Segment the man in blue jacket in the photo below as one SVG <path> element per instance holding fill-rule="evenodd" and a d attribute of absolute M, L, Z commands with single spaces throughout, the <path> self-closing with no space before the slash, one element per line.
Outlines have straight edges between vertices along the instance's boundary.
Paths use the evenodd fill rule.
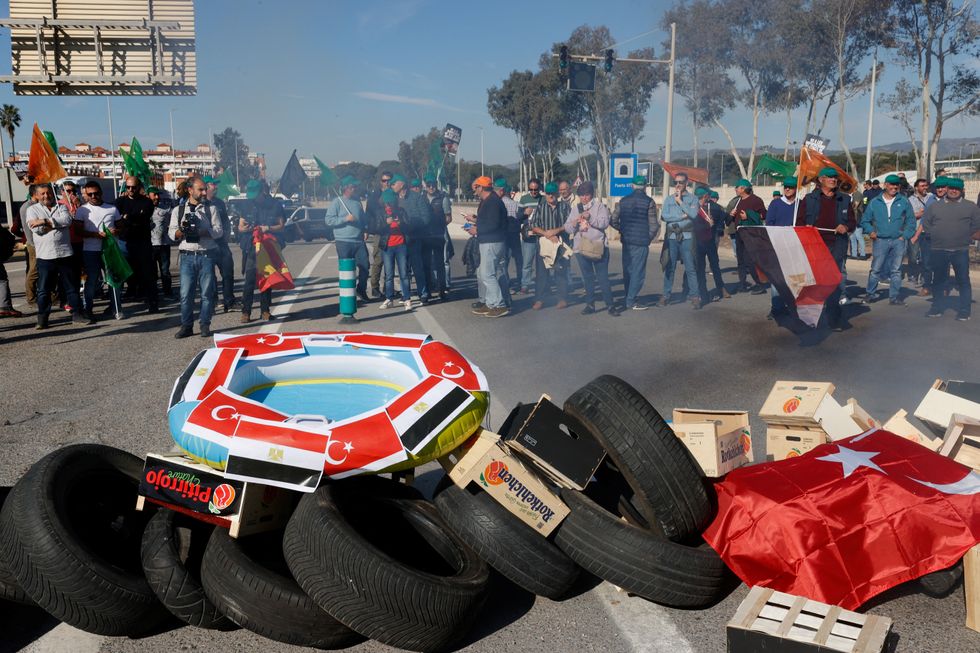
<path fill-rule="evenodd" d="M 683 172 L 674 176 L 674 185 L 672 194 L 663 200 L 662 217 L 666 225 L 665 246 L 668 250 L 669 259 L 664 270 L 664 292 L 660 302 L 660 306 L 666 306 L 670 299 L 676 265 L 679 260 L 683 261 L 688 288 L 688 298 L 696 308 L 700 308 L 693 243 L 693 235 L 694 221 L 698 214 L 698 203 L 693 194 L 687 192 L 688 178 Z"/>
<path fill-rule="evenodd" d="M 883 193 L 872 198 L 863 214 L 861 226 L 872 240 L 872 252 L 873 258 L 864 300 L 865 304 L 874 302 L 879 281 L 884 273 L 890 277 L 889 300 L 890 305 L 906 305 L 900 294 L 902 285 L 901 276 L 901 265 L 908 240 L 914 235 L 916 228 L 916 220 L 910 201 L 900 192 L 901 178 L 893 174 L 886 176 Z"/>
<path fill-rule="evenodd" d="M 622 259 L 626 309 L 639 311 L 647 310 L 648 306 L 636 300 L 644 283 L 650 244 L 659 232 L 659 223 L 656 204 L 646 193 L 647 178 L 639 174 L 632 179 L 633 193 L 623 198 L 616 206 L 612 218 L 612 226 L 620 231 L 622 246 Z"/>
<path fill-rule="evenodd" d="M 333 228 L 338 259 L 354 259 L 357 271 L 356 292 L 357 298 L 366 303 L 370 301 L 367 295 L 367 285 L 369 268 L 367 247 L 364 240 L 365 226 L 365 218 L 360 201 L 353 195 L 359 181 L 349 174 L 340 181 L 341 193 L 329 206 L 325 218 L 326 225 Z"/>

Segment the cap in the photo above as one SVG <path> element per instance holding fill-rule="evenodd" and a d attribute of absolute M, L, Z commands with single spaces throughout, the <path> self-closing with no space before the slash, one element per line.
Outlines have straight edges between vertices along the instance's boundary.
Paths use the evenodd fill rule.
<path fill-rule="evenodd" d="M 381 199 L 383 203 L 395 205 L 398 201 L 398 195 L 390 188 L 383 191 L 381 195 Z"/>
<path fill-rule="evenodd" d="M 506 179 L 502 177 L 498 177 L 500 178 L 495 179 L 493 183 L 494 188 L 505 189 L 509 186 L 508 185 Z"/>
<path fill-rule="evenodd" d="M 642 175 L 635 175 L 632 180 L 632 185 L 637 186 L 647 186 L 647 178 Z"/>
<path fill-rule="evenodd" d="M 590 181 L 584 181 L 577 187 L 576 191 L 577 195 L 581 196 L 586 194 L 590 195 L 594 195 L 594 184 Z"/>
<path fill-rule="evenodd" d="M 751 188 L 752 186 L 751 182 L 747 179 L 741 177 L 734 185 L 736 188 L 741 187 L 746 187 Z"/>
<path fill-rule="evenodd" d="M 791 187 L 796 188 L 798 185 L 798 181 L 797 177 L 793 176 L 786 176 L 783 181 L 783 188 Z"/>
<path fill-rule="evenodd" d="M 399 174 L 395 174 L 390 178 L 389 186 L 393 186 L 397 182 L 406 183 L 405 177 Z"/>
<path fill-rule="evenodd" d="M 934 188 L 944 188 L 948 187 L 949 178 L 945 176 L 938 176 L 933 183 Z"/>
<path fill-rule="evenodd" d="M 703 187 L 697 187 L 694 191 L 694 195 L 698 197 L 701 197 L 707 194 L 710 194 L 710 192 L 707 188 Z"/>
<path fill-rule="evenodd" d="M 884 182 L 890 184 L 895 184 L 897 185 L 901 183 L 901 179 L 898 175 L 894 174 L 890 174 L 885 177 Z"/>
<path fill-rule="evenodd" d="M 782 195 L 780 191 L 778 190 L 774 190 L 772 194 L 772 197 L 781 197 Z"/>
<path fill-rule="evenodd" d="M 951 189 L 956 189 L 962 191 L 964 190 L 964 183 L 963 179 L 952 177 L 947 177 L 947 187 Z"/>
<path fill-rule="evenodd" d="M 547 182 L 544 187 L 544 192 L 547 194 L 554 194 L 558 192 L 558 184 L 554 182 Z"/>
<path fill-rule="evenodd" d="M 262 188 L 262 183 L 257 179 L 252 179 L 247 182 L 246 188 L 246 195 L 248 199 L 254 199 L 258 197 L 261 192 Z"/>
<path fill-rule="evenodd" d="M 209 176 L 205 176 L 201 179 L 207 184 L 217 184 L 219 183 L 218 179 L 212 176 L 208 175 Z"/>
<path fill-rule="evenodd" d="M 719 199 L 720 197 L 719 193 L 717 191 L 713 190 L 711 191 L 710 192 L 710 197 L 713 199 Z"/>
<path fill-rule="evenodd" d="M 480 186 L 485 188 L 489 188 L 493 186 L 493 182 L 490 177 L 486 176 L 480 176 L 475 179 L 474 185 Z"/>
<path fill-rule="evenodd" d="M 872 185 L 880 185 L 880 180 L 876 179 L 872 181 Z"/>
<path fill-rule="evenodd" d="M 429 174 L 427 174 L 423 177 L 423 181 L 427 184 L 429 184 L 433 185 L 436 183 L 436 179 L 435 175 Z"/>
<path fill-rule="evenodd" d="M 347 175 L 341 179 L 340 183 L 340 187 L 343 188 L 349 186 L 355 186 L 359 183 L 357 179 L 351 175 Z"/>
<path fill-rule="evenodd" d="M 822 168 L 818 174 L 819 177 L 827 177 L 838 178 L 838 171 L 834 168 L 829 166 Z"/>
<path fill-rule="evenodd" d="M 149 186 L 146 190 L 147 194 L 153 193 L 154 194 L 160 194 L 160 189 L 154 186 Z"/>

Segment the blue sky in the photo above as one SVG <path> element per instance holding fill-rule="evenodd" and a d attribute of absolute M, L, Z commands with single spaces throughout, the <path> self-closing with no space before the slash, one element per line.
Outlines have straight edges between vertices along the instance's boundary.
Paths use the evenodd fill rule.
<path fill-rule="evenodd" d="M 587 1 L 466 3 L 433 0 L 341 1 L 197 0 L 196 5 L 198 69 L 198 96 L 186 98 L 116 98 L 112 100 L 113 132 L 117 144 L 137 136 L 146 147 L 169 141 L 169 110 L 173 109 L 176 144 L 182 149 L 208 141 L 208 131 L 234 126 L 254 151 L 266 153 L 270 174 L 277 177 L 293 147 L 302 155 L 316 154 L 325 161 L 358 160 L 375 163 L 396 156 L 398 142 L 450 121 L 464 129 L 460 155 L 469 160 L 480 158 L 480 126 L 485 127 L 485 156 L 488 163 L 517 161 L 514 135 L 492 124 L 486 112 L 486 88 L 499 83 L 514 69 L 536 69 L 540 54 L 582 24 L 607 24 L 617 40 L 625 40 L 656 28 L 667 2 Z M 105 98 L 34 98 L 14 96 L 10 85 L 0 85 L 0 102 L 19 106 L 24 122 L 17 135 L 17 149 L 27 149 L 31 123 L 36 120 L 67 146 L 79 141 L 108 146 Z M 640 151 L 656 151 L 664 142 L 665 87 L 655 93 Z M 851 148 L 864 148 L 868 96 L 850 100 L 846 135 Z M 751 145 L 751 111 L 737 110 L 723 120 L 741 147 Z M 690 121 L 679 98 L 675 105 L 674 149 L 691 148 Z M 876 114 L 874 142 L 883 143 L 904 140 L 904 130 L 881 112 Z M 781 146 L 786 132 L 784 115 L 764 116 L 760 142 Z M 980 119 L 949 122 L 945 136 L 980 136 Z M 622 49 L 660 45 L 665 36 L 659 32 L 634 40 Z M 726 144 L 723 134 L 717 129 L 702 131 L 702 140 L 712 141 L 714 150 Z M 831 137 L 831 148 L 839 147 L 835 108 L 823 135 Z M 885 90 L 902 74 L 890 61 L 882 82 Z M 0 30 L 0 52 L 9 53 L 9 30 Z M 805 116 L 798 112 L 793 134 L 796 141 Z M 0 70 L 9 74 L 9 60 L 3 60 Z M 695 38 L 711 38 L 709 28 Z"/>

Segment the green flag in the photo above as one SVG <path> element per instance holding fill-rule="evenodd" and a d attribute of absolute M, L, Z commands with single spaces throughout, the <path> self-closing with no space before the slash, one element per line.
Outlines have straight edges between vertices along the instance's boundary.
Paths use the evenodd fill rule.
<path fill-rule="evenodd" d="M 779 177 L 794 176 L 798 164 L 794 161 L 783 161 L 766 154 L 759 158 L 752 174 L 753 177 L 763 173 L 769 173 Z"/>
<path fill-rule="evenodd" d="M 64 162 L 60 156 L 58 144 L 54 135 L 52 131 L 42 131 L 45 138 L 51 146 L 52 149 L 58 157 L 59 161 L 63 164 Z"/>
<path fill-rule="evenodd" d="M 133 272 L 115 237 L 107 229 L 103 224 L 103 230 L 105 237 L 102 241 L 101 255 L 105 271 L 105 280 L 108 285 L 117 289 L 121 288 Z"/>
<path fill-rule="evenodd" d="M 320 186 L 335 187 L 339 184 L 339 180 L 334 172 L 316 156 L 313 156 L 321 172 L 320 179 Z"/>
<path fill-rule="evenodd" d="M 442 172 L 443 162 L 442 143 L 441 139 L 433 141 L 430 147 L 429 158 L 426 174 L 435 177 L 438 182 Z"/>
<path fill-rule="evenodd" d="M 216 194 L 220 199 L 225 200 L 232 196 L 236 196 L 242 193 L 235 183 L 235 178 L 227 168 L 218 178 L 218 187 L 216 191 Z"/>
<path fill-rule="evenodd" d="M 148 188 L 151 184 L 151 175 L 149 167 L 145 161 L 143 155 L 143 151 L 138 140 L 134 137 L 132 140 L 128 153 L 124 150 L 120 150 L 123 160 L 124 168 L 128 174 L 139 179 L 144 189 Z"/>

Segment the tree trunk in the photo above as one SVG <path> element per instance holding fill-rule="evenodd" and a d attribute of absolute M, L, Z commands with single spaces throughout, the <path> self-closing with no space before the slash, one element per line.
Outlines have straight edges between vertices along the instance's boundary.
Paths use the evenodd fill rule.
<path fill-rule="evenodd" d="M 788 89 L 787 94 L 786 108 L 787 126 L 785 138 L 783 160 L 787 162 L 790 146 L 792 119 L 792 109 L 790 105 L 791 93 Z"/>
<path fill-rule="evenodd" d="M 730 151 L 738 167 L 743 178 L 747 178 L 748 176 L 745 166 L 739 154 L 730 133 L 724 125 L 720 121 L 716 119 L 715 124 L 722 130 L 730 144 Z"/>
<path fill-rule="evenodd" d="M 698 128 L 696 123 L 692 118 L 692 125 L 693 147 L 694 157 L 693 166 L 698 168 L 699 162 L 699 149 Z"/>
<path fill-rule="evenodd" d="M 752 147 L 750 152 L 748 170 L 753 170 L 755 157 L 758 144 L 758 138 L 759 130 L 758 125 L 762 108 L 760 101 L 760 93 L 758 89 L 753 92 L 753 130 Z"/>

